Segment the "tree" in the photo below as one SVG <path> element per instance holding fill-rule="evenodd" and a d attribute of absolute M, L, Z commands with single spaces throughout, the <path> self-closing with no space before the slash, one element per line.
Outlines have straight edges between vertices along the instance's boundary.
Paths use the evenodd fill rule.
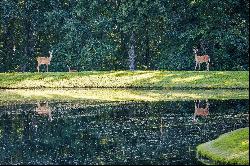
<path fill-rule="evenodd" d="M 153 1 L 147 0 L 87 0 L 83 1 L 71 0 L 43 0 L 39 1 L 25 0 L 1 0 L 0 5 L 0 71 L 36 71 L 36 56 L 48 56 L 48 51 L 54 51 L 54 56 L 51 63 L 51 71 L 67 71 L 67 64 L 71 67 L 76 68 L 80 71 L 87 70 L 145 70 L 149 69 L 153 70 L 157 69 L 174 70 L 194 70 L 194 55 L 192 49 L 195 45 L 200 50 L 200 54 L 208 54 L 211 58 L 211 70 L 248 70 L 249 52 L 249 2 L 245 0 L 229 0 L 225 1 L 207 0 L 200 1 L 182 0 L 157 0 Z"/>

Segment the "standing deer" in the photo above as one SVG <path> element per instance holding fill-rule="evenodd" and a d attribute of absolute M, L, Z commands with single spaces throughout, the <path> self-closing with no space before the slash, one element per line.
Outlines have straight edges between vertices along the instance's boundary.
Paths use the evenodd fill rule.
<path fill-rule="evenodd" d="M 206 102 L 206 107 L 204 108 L 200 108 L 200 100 L 197 102 L 195 102 L 195 112 L 193 118 L 193 122 L 197 122 L 196 116 L 207 116 L 209 113 L 209 104 L 207 99 Z"/>
<path fill-rule="evenodd" d="M 77 72 L 77 70 L 71 69 L 69 69 L 71 68 L 67 65 L 69 72 Z"/>
<path fill-rule="evenodd" d="M 197 48 L 193 48 L 193 52 L 194 50 L 196 64 L 195 69 L 195 71 L 198 65 L 199 67 L 199 71 L 200 69 L 200 64 L 205 62 L 207 65 L 207 71 L 209 71 L 209 67 L 210 57 L 207 55 L 198 56 L 197 53 L 198 53 L 198 49 Z"/>
<path fill-rule="evenodd" d="M 52 120 L 51 109 L 48 105 L 48 102 L 44 103 L 37 103 L 37 106 L 35 110 L 37 114 L 42 115 L 48 115 L 48 118 L 51 122 Z"/>
<path fill-rule="evenodd" d="M 47 57 L 37 57 L 37 63 L 38 61 L 37 69 L 39 73 L 39 69 L 40 65 L 45 64 L 47 67 L 47 73 L 48 71 L 48 65 L 50 65 L 50 62 L 52 58 L 52 51 L 49 51 L 49 55 L 51 56 Z"/>

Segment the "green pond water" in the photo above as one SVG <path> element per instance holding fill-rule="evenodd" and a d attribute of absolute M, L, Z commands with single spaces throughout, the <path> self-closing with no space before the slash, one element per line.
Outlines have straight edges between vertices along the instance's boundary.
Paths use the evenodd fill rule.
<path fill-rule="evenodd" d="M 196 157 L 196 146 L 201 143 L 207 142 L 216 138 L 222 134 L 236 129 L 249 126 L 249 99 L 230 99 L 222 100 L 209 99 L 207 100 L 201 99 L 199 103 L 197 100 L 161 101 L 98 101 L 85 100 L 64 101 L 44 100 L 40 101 L 13 102 L 0 105 L 0 165 L 10 164 L 14 165 L 19 164 L 31 165 L 38 164 L 51 164 L 55 165 L 64 164 L 99 165 L 103 164 L 108 165 L 142 165 L 146 164 L 155 165 L 199 165 L 201 164 Z"/>

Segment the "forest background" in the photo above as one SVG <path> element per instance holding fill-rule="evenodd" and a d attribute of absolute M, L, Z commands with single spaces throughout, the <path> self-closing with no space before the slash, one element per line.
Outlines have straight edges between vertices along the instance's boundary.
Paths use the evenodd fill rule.
<path fill-rule="evenodd" d="M 194 70 L 195 63 L 193 47 L 198 47 L 200 55 L 209 54 L 211 61 L 210 66 L 210 70 L 249 70 L 249 1 L 245 0 L 124 0 L 1 0 L 0 5 L 0 72 L 35 72 L 37 64 L 36 56 L 49 56 L 49 51 L 53 51 L 53 56 L 49 67 L 49 71 L 54 72 L 68 71 L 67 65 L 79 71 L 96 70 Z"/>

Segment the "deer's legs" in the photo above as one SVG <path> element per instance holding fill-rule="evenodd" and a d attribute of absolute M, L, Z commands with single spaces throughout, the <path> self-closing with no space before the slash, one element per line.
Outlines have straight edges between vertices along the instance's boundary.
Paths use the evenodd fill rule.
<path fill-rule="evenodd" d="M 195 69 L 196 71 L 198 63 L 196 62 Z"/>
<path fill-rule="evenodd" d="M 209 71 L 209 63 L 207 61 L 207 71 Z"/>
<path fill-rule="evenodd" d="M 54 120 L 52 118 L 52 114 L 50 108 L 48 113 L 49 115 L 49 119 L 48 117 L 49 121 L 50 121 Z"/>
<path fill-rule="evenodd" d="M 199 103 L 197 99 L 195 102 L 195 109 L 198 108 L 199 108 Z"/>
<path fill-rule="evenodd" d="M 209 104 L 210 105 L 208 101 L 208 99 L 206 99 L 206 108 L 209 108 Z"/>
<path fill-rule="evenodd" d="M 199 67 L 199 71 L 200 69 L 201 64 L 199 63 L 198 62 Z"/>
<path fill-rule="evenodd" d="M 39 66 L 41 65 L 38 65 L 37 67 L 38 73 L 39 71 Z"/>
<path fill-rule="evenodd" d="M 200 108 L 200 100 L 198 100 L 197 104 L 197 108 Z"/>
<path fill-rule="evenodd" d="M 48 65 L 46 65 L 47 67 L 47 73 L 48 71 Z"/>
<path fill-rule="evenodd" d="M 197 122 L 196 115 L 195 113 L 193 116 L 193 122 L 192 120 L 193 123 Z"/>

